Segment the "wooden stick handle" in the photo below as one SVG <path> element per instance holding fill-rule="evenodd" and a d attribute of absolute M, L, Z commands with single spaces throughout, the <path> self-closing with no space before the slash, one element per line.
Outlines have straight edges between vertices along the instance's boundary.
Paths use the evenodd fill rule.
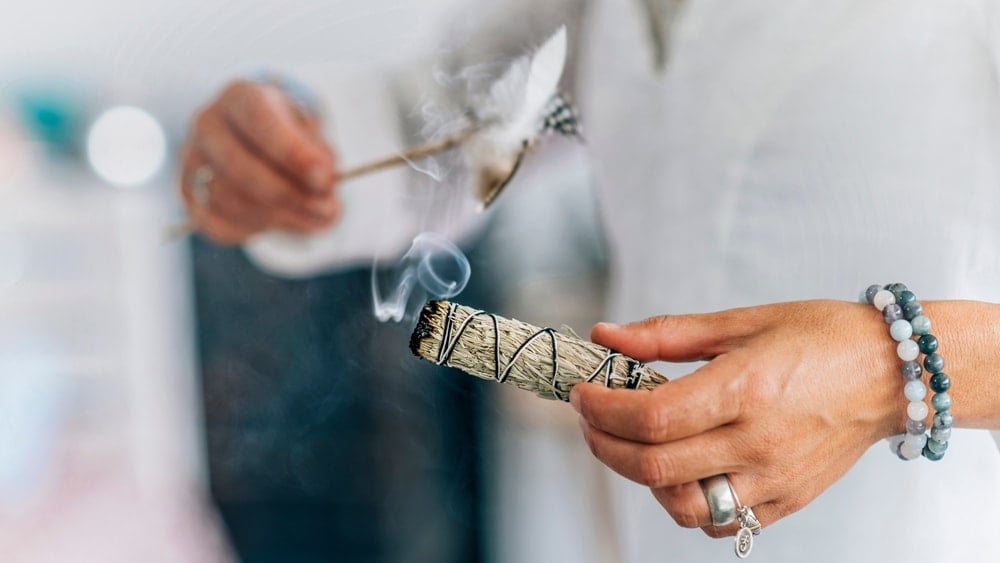
<path fill-rule="evenodd" d="M 408 149 L 398 154 L 389 156 L 349 168 L 341 171 L 339 177 L 343 181 L 407 163 L 413 160 L 437 154 L 456 147 L 466 140 L 475 132 L 475 128 L 469 128 L 441 139 Z"/>
<path fill-rule="evenodd" d="M 408 163 L 413 160 L 437 154 L 454 148 L 464 142 L 477 130 L 474 126 L 440 139 L 411 148 L 397 154 L 388 156 L 340 171 L 339 177 L 340 181 L 346 181 L 396 166 Z M 198 224 L 190 218 L 185 221 L 169 226 L 165 233 L 165 241 L 170 242 L 194 233 L 198 230 Z"/>

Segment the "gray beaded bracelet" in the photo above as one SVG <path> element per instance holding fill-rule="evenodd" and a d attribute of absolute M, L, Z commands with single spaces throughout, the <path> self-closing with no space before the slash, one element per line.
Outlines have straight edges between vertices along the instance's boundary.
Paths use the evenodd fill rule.
<path fill-rule="evenodd" d="M 893 438 L 890 443 L 893 452 L 902 460 L 911 460 L 922 456 L 933 461 L 941 460 L 948 447 L 953 418 L 950 412 L 951 400 L 949 395 L 950 379 L 943 371 L 944 361 L 938 353 L 938 339 L 930 333 L 931 325 L 916 297 L 906 286 L 899 282 L 885 286 L 873 285 L 864 290 L 863 301 L 874 306 L 882 312 L 883 318 L 889 326 L 891 337 L 898 342 L 897 355 L 903 361 L 901 372 L 905 381 L 904 394 L 909 402 L 907 412 L 906 432 Z M 920 378 L 925 369 L 930 375 L 929 384 L 934 394 L 931 401 L 935 414 L 929 435 L 925 433 L 927 429 L 926 420 L 929 410 L 924 401 L 927 390 Z M 921 353 L 925 354 L 922 368 L 917 359 Z"/>

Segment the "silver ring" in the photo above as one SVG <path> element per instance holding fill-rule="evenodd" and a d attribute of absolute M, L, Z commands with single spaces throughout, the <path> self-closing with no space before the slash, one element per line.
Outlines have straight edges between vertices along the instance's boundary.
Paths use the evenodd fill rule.
<path fill-rule="evenodd" d="M 728 478 L 725 474 L 719 474 L 699 481 L 707 502 L 713 525 L 718 527 L 728 525 L 737 519 L 738 508 L 739 504 Z"/>
<path fill-rule="evenodd" d="M 211 198 L 211 184 L 215 177 L 213 170 L 209 164 L 204 164 L 194 169 L 191 175 L 189 183 L 191 187 L 191 192 L 192 198 L 195 204 L 201 207 L 207 206 Z"/>

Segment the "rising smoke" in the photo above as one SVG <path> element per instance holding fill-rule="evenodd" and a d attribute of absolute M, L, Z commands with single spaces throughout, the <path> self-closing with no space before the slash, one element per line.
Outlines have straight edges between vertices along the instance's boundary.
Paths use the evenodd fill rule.
<path fill-rule="evenodd" d="M 464 253 L 454 244 L 440 235 L 427 232 L 416 236 L 410 248 L 398 263 L 386 268 L 373 268 L 372 273 L 372 292 L 375 318 L 382 322 L 411 320 L 428 299 L 447 299 L 458 295 L 465 287 L 471 275 L 470 265 Z"/>

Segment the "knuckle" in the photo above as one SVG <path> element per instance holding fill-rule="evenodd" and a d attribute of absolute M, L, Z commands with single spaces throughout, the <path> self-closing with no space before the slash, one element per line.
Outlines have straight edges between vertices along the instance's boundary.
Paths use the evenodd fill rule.
<path fill-rule="evenodd" d="M 688 507 L 679 507 L 681 508 L 676 508 L 672 511 L 668 511 L 673 519 L 680 527 L 687 528 L 698 528 L 700 524 L 697 513 Z"/>
<path fill-rule="evenodd" d="M 304 169 L 318 161 L 317 153 L 309 146 L 305 140 L 301 139 L 295 139 L 289 149 L 286 157 L 289 165 L 297 169 Z"/>
<path fill-rule="evenodd" d="M 271 106 L 264 101 L 260 96 L 247 96 L 242 99 L 242 106 L 243 112 L 246 118 L 247 125 L 253 133 L 264 134 L 273 130 L 277 123 L 278 116 Z"/>
<path fill-rule="evenodd" d="M 641 410 L 638 415 L 636 423 L 637 425 L 636 430 L 639 438 L 644 441 L 651 442 L 659 441 L 665 433 L 669 413 L 666 409 L 656 404 L 652 404 Z"/>
<path fill-rule="evenodd" d="M 703 525 L 699 512 L 704 512 L 704 507 L 700 500 L 700 493 L 688 486 L 678 485 L 654 489 L 657 499 L 674 521 L 680 526 L 686 528 L 697 528 Z"/>
<path fill-rule="evenodd" d="M 642 452 L 637 459 L 637 480 L 642 484 L 651 487 L 659 487 L 668 483 L 671 474 L 669 458 L 654 452 Z"/>
<path fill-rule="evenodd" d="M 753 435 L 753 444 L 748 443 L 739 445 L 740 450 L 748 453 L 749 461 L 756 465 L 765 464 L 769 464 L 783 457 L 784 446 L 786 448 L 787 434 L 782 433 L 771 429 L 766 429 Z"/>

